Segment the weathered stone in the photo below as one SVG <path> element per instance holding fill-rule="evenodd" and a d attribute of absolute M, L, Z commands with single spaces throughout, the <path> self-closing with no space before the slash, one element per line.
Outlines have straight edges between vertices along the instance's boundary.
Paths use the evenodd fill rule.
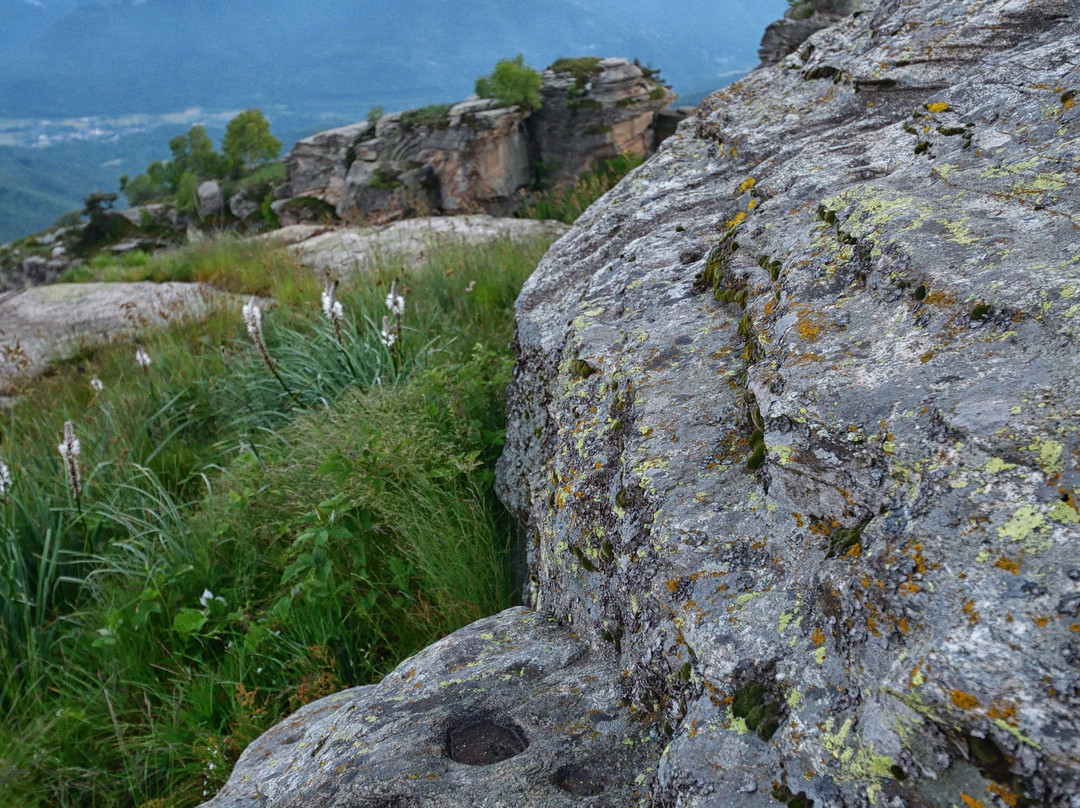
<path fill-rule="evenodd" d="M 355 147 L 373 133 L 374 127 L 367 121 L 321 132 L 297 142 L 290 151 L 285 160 L 290 196 L 307 196 L 320 199 L 335 208 L 339 205 L 348 168 L 356 158 Z"/>
<path fill-rule="evenodd" d="M 536 141 L 539 161 L 545 168 L 544 183 L 557 186 L 573 182 L 580 174 L 593 168 L 599 162 L 622 154 L 649 155 L 654 149 L 654 128 L 656 113 L 671 104 L 678 96 L 654 80 L 646 77 L 641 68 L 623 59 L 581 59 L 556 64 L 542 73 L 541 108 L 530 121 Z"/>
<path fill-rule="evenodd" d="M 542 177 L 545 186 L 566 184 L 603 159 L 627 153 L 643 156 L 656 149 L 655 113 L 670 104 L 676 96 L 624 59 L 591 59 L 588 79 L 581 81 L 569 72 L 544 71 L 541 109 L 533 113 L 515 106 L 503 107 L 495 99 L 470 98 L 455 105 L 383 115 L 374 126 L 366 122 L 321 133 L 299 142 L 285 160 L 288 180 L 279 187 L 274 207 L 284 225 L 313 220 L 310 215 L 283 200 L 318 200 L 345 222 L 378 225 L 402 218 L 439 214 L 483 213 L 503 215 L 517 209 Z"/>
<path fill-rule="evenodd" d="M 536 238 L 553 238 L 569 230 L 567 225 L 552 221 L 490 217 L 485 215 L 417 218 L 396 222 L 377 228 L 321 227 L 313 225 L 296 225 L 271 232 L 262 237 L 287 245 L 298 257 L 302 263 L 321 273 L 328 270 L 337 277 L 343 278 L 369 267 L 379 258 L 396 260 L 412 265 L 420 264 L 424 254 L 437 245 L 476 245 L 502 238 L 520 240 Z"/>
<path fill-rule="evenodd" d="M 198 185 L 195 202 L 198 215 L 204 219 L 220 215 L 224 209 L 224 200 L 221 188 L 215 180 L 207 180 Z"/>
<path fill-rule="evenodd" d="M 261 206 L 259 202 L 253 199 L 249 198 L 243 193 L 238 193 L 230 198 L 228 204 L 230 212 L 233 216 L 242 221 L 250 218 L 259 212 Z"/>
<path fill-rule="evenodd" d="M 512 208 L 516 193 L 531 181 L 528 143 L 523 125 L 528 113 L 516 107 L 501 107 L 491 99 L 472 99 L 445 109 L 445 114 L 419 118 L 408 113 L 384 116 L 379 120 L 376 139 L 359 145 L 360 153 L 348 169 L 337 213 L 345 221 L 379 224 L 409 215 L 424 215 L 433 213 L 504 212 Z"/>
<path fill-rule="evenodd" d="M 1076 2 L 882 2 L 813 36 L 799 52 L 715 95 L 643 166 L 591 208 L 549 252 L 519 298 L 517 363 L 500 475 L 502 496 L 528 522 L 531 605 L 563 621 L 597 648 L 619 631 L 625 692 L 639 708 L 660 709 L 676 730 L 651 787 L 654 804 L 666 806 L 889 805 L 1080 805 L 1080 685 L 1075 618 L 1068 614 L 1080 538 L 1077 344 L 1080 282 L 1080 104 L 1080 24 Z"/>
<path fill-rule="evenodd" d="M 152 324 L 160 324 L 175 318 L 200 316 L 221 294 L 197 284 L 140 282 L 136 283 L 95 283 L 42 285 L 20 292 L 0 295 L 0 393 L 11 391 L 19 381 L 40 371 L 51 359 L 61 358 L 81 346 L 104 342 Z"/>
<path fill-rule="evenodd" d="M 759 50 L 759 57 L 763 66 L 767 66 L 775 64 L 794 51 L 815 32 L 834 24 L 843 17 L 858 9 L 863 4 L 858 0 L 804 0 L 789 7 L 783 18 L 769 25 L 764 34 Z"/>
<path fill-rule="evenodd" d="M 321 806 L 422 806 L 426 808 L 550 808 L 581 805 L 620 808 L 638 804 L 647 776 L 637 781 L 620 775 L 632 771 L 647 775 L 663 746 L 619 699 L 618 671 L 610 658 L 594 652 L 542 616 L 518 607 L 468 626 L 409 659 L 377 685 L 356 688 L 313 703 L 262 736 L 244 752 L 226 786 L 206 807 L 233 808 L 310 805 L 314 799 Z"/>

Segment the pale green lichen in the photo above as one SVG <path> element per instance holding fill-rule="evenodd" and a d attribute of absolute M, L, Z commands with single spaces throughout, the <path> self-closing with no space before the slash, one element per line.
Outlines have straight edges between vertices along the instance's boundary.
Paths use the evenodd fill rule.
<path fill-rule="evenodd" d="M 1033 554 L 1047 550 L 1052 544 L 1051 540 L 1045 535 L 1049 527 L 1045 517 L 1035 506 L 1025 505 L 1017 509 L 1007 521 L 998 530 L 998 535 L 1003 538 L 1023 543 L 1025 551 Z"/>
<path fill-rule="evenodd" d="M 893 779 L 892 770 L 893 760 L 887 756 L 876 754 L 873 741 L 863 742 L 858 733 L 851 733 L 853 721 L 850 717 L 833 733 L 834 719 L 830 718 L 826 721 L 822 737 L 822 742 L 825 748 L 839 763 L 839 779 L 847 781 L 861 782 L 874 781 L 867 784 L 867 795 L 871 802 L 875 800 L 871 792 L 880 792 L 880 781 Z"/>
<path fill-rule="evenodd" d="M 823 647 L 819 647 L 813 652 L 813 656 L 815 660 L 819 665 L 823 664 L 826 657 L 826 649 Z"/>
<path fill-rule="evenodd" d="M 1059 501 L 1049 513 L 1050 519 L 1063 524 L 1067 524 L 1080 522 L 1080 514 L 1078 514 L 1076 509 L 1065 502 Z"/>
<path fill-rule="evenodd" d="M 1041 751 L 1042 746 L 1032 739 L 1022 734 L 1020 730 L 1008 724 L 1004 719 L 993 719 L 994 724 L 1000 729 L 1010 734 L 1020 742 Z"/>
<path fill-rule="evenodd" d="M 989 474 L 993 475 L 1000 472 L 1016 468 L 1016 464 L 1007 462 L 999 458 L 994 457 L 986 464 L 985 469 Z"/>

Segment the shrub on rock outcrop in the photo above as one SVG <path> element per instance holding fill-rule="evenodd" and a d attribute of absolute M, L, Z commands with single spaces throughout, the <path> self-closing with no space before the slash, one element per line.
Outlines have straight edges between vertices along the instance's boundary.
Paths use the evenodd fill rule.
<path fill-rule="evenodd" d="M 522 53 L 511 59 L 503 59 L 498 61 L 492 74 L 477 78 L 475 93 L 482 98 L 494 98 L 504 105 L 511 106 L 515 105 L 524 107 L 529 110 L 537 110 L 540 106 L 541 77 L 538 71 L 524 64 Z"/>

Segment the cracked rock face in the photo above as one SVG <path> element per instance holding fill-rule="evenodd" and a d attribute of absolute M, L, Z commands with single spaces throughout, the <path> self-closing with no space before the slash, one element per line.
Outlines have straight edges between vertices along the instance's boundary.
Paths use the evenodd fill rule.
<path fill-rule="evenodd" d="M 319 703 L 266 735 L 247 752 L 215 805 L 652 805 L 661 808 L 1080 807 L 1080 514 L 1077 504 L 1080 401 L 1076 335 L 1080 324 L 1080 4 L 1072 0 L 879 0 L 807 40 L 796 53 L 711 97 L 648 162 L 592 207 L 550 251 L 519 297 L 516 365 L 499 495 L 529 525 L 529 604 L 458 632 L 409 661 L 379 685 Z"/>
<path fill-rule="evenodd" d="M 505 808 L 592 806 L 616 808 L 637 804 L 661 748 L 619 698 L 615 665 L 538 613 L 516 608 L 466 627 L 406 661 L 379 684 L 345 691 L 311 704 L 263 735 L 244 752 L 226 786 L 206 808 L 307 805 L 388 808 L 399 806 Z"/>
<path fill-rule="evenodd" d="M 500 468 L 501 495 L 528 523 L 532 606 L 571 626 L 595 648 L 617 647 L 626 696 L 674 732 L 650 787 L 653 804 L 665 806 L 1080 806 L 1080 516 L 1076 500 L 1080 390 L 1076 336 L 1080 327 L 1080 4 L 1062 0 L 880 1 L 810 38 L 795 54 L 710 97 L 658 154 L 590 209 L 550 251 L 518 300 L 518 365 L 510 397 L 508 443 Z"/>

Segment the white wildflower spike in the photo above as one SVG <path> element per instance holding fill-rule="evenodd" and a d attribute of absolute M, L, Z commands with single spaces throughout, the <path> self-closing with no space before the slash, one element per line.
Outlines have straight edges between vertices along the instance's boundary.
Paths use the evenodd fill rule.
<path fill-rule="evenodd" d="M 79 502 L 81 495 L 81 480 L 78 459 L 81 452 L 81 444 L 75 435 L 72 421 L 65 421 L 64 432 L 62 441 L 58 446 L 59 454 L 64 462 L 69 485 L 74 499 Z"/>
<path fill-rule="evenodd" d="M 388 347 L 392 347 L 396 341 L 397 336 L 392 329 L 389 318 L 388 316 L 384 316 L 382 326 L 382 334 L 381 336 L 383 344 Z"/>
<path fill-rule="evenodd" d="M 341 303 L 336 298 L 337 281 L 330 278 L 327 273 L 326 285 L 322 293 L 322 308 L 325 315 L 333 325 L 337 341 L 343 344 L 342 330 L 343 308 Z"/>
<path fill-rule="evenodd" d="M 476 283 L 475 279 L 468 284 L 465 290 L 466 294 L 470 294 L 474 290 Z"/>
<path fill-rule="evenodd" d="M 242 309 L 242 315 L 250 338 L 258 345 L 262 345 L 261 310 L 254 296 L 252 296 Z"/>
<path fill-rule="evenodd" d="M 137 348 L 135 357 L 136 361 L 144 370 L 148 370 L 149 366 L 151 365 L 152 361 L 149 355 L 143 347 L 139 346 Z"/>
<path fill-rule="evenodd" d="M 399 280 L 395 278 L 392 283 L 390 291 L 385 300 L 386 306 L 395 317 L 400 317 L 403 315 L 405 306 L 405 298 L 400 294 L 399 287 Z"/>
<path fill-rule="evenodd" d="M 95 393 L 100 393 L 103 389 L 104 386 L 102 382 L 99 377 L 95 376 L 90 380 L 90 385 L 92 389 Z"/>
<path fill-rule="evenodd" d="M 9 468 L 1 457 L 0 459 L 0 500 L 5 499 L 12 487 L 13 482 L 11 473 Z"/>
<path fill-rule="evenodd" d="M 261 319 L 261 311 L 255 297 L 252 296 L 242 309 L 242 315 L 249 335 L 259 351 L 267 368 L 285 391 L 296 401 L 296 397 L 277 371 L 274 362 L 269 353 L 263 338 Z"/>

